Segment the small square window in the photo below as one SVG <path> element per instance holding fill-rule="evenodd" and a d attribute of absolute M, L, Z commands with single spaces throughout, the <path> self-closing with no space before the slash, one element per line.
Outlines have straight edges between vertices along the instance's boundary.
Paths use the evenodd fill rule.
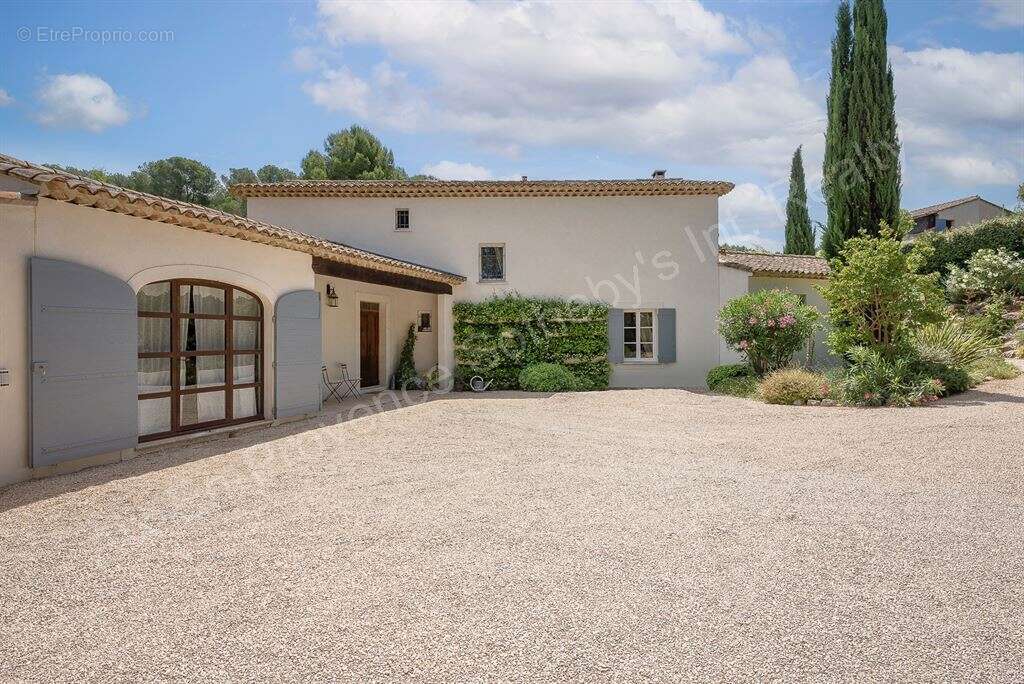
<path fill-rule="evenodd" d="M 417 332 L 432 332 L 431 319 L 431 313 L 426 311 L 420 311 L 418 315 Z"/>
<path fill-rule="evenodd" d="M 395 216 L 395 231 L 408 231 L 411 229 L 410 222 L 410 213 L 408 209 L 396 209 Z"/>
<path fill-rule="evenodd" d="M 481 281 L 500 281 L 505 279 L 505 257 L 503 244 L 486 244 L 480 246 L 480 277 Z"/>

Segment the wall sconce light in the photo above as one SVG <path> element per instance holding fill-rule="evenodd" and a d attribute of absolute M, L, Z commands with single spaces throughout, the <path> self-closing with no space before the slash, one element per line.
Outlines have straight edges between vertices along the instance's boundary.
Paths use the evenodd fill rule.
<path fill-rule="evenodd" d="M 326 286 L 326 300 L 327 306 L 332 307 L 338 307 L 338 296 L 335 290 L 329 282 Z"/>

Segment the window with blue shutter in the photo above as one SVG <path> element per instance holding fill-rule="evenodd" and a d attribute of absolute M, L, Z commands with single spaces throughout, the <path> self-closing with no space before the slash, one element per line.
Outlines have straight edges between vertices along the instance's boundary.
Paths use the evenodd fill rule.
<path fill-rule="evenodd" d="M 610 309 L 609 314 L 609 360 L 613 363 L 670 363 L 676 361 L 675 324 L 675 308 L 661 308 L 659 309 Z"/>

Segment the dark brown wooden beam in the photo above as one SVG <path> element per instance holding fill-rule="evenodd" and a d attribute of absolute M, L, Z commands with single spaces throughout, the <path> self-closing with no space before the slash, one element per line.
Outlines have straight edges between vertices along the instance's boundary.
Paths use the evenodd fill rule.
<path fill-rule="evenodd" d="M 313 257 L 312 268 L 315 274 L 336 277 L 356 281 L 388 286 L 408 290 L 438 294 L 453 294 L 452 286 L 448 284 L 417 277 L 372 269 L 329 260 L 319 257 Z"/>

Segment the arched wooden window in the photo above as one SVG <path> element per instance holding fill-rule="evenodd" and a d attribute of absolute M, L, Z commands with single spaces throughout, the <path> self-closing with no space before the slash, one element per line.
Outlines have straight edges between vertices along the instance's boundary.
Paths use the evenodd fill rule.
<path fill-rule="evenodd" d="M 139 433 L 141 442 L 180 433 L 260 419 L 263 414 L 262 356 L 263 352 L 263 313 L 261 301 L 250 292 L 227 284 L 198 280 L 171 280 L 147 284 L 138 293 L 138 337 Z"/>

